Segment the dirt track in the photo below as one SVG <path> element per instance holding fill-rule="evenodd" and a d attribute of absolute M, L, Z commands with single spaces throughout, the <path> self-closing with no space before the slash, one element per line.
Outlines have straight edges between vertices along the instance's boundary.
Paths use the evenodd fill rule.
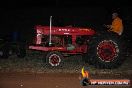
<path fill-rule="evenodd" d="M 42 63 L 41 59 L 39 59 L 40 55 L 38 56 L 32 56 L 32 58 L 28 56 L 27 57 L 23 59 L 19 59 L 14 57 L 12 57 L 8 59 L 0 59 L 0 88 L 84 88 L 80 85 L 79 74 L 82 67 L 83 66 L 85 66 L 90 68 L 89 70 L 91 74 L 91 79 L 106 79 L 104 78 L 111 79 L 130 79 L 132 83 L 132 64 L 131 66 L 132 60 L 132 54 L 128 57 L 129 56 L 125 57 L 128 58 L 121 67 L 120 67 L 116 69 L 97 69 L 92 66 L 83 64 L 80 60 L 78 61 L 77 62 L 77 58 L 81 58 L 79 56 L 75 57 L 74 56 L 66 60 L 62 67 L 56 68 L 51 67 L 53 68 L 47 66 Z M 87 87 L 83 87 L 86 88 L 132 88 L 132 86 L 94 86 L 91 86 Z M 33 55 L 32 53 L 31 55 Z M 61 72 L 63 73 L 60 73 Z"/>
<path fill-rule="evenodd" d="M 59 73 L 51 73 L 53 74 L 45 73 L 41 74 L 31 73 L 0 73 L 0 88 L 84 88 L 80 85 L 80 81 L 78 77 L 79 77 L 79 74 L 71 74 L 65 73 L 67 74 L 61 73 L 63 74 Z M 91 75 L 91 78 L 128 78 L 132 80 L 132 79 L 131 75 L 115 75 L 117 76 L 113 75 Z M 115 87 L 111 86 L 107 86 L 107 88 L 131 88 L 131 86 L 123 86 L 125 87 L 117 86 Z M 90 87 L 84 87 L 87 88 L 106 88 L 106 86 L 92 86 Z"/>

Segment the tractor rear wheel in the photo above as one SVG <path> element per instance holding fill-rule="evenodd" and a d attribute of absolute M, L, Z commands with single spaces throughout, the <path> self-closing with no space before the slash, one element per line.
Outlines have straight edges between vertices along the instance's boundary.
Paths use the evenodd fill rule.
<path fill-rule="evenodd" d="M 122 53 L 123 49 L 122 44 L 117 37 L 113 36 L 108 36 L 110 37 L 101 37 L 95 40 L 94 38 L 93 43 L 90 47 L 92 48 L 89 49 L 90 51 L 91 56 L 92 60 L 92 61 L 96 67 L 103 68 L 115 68 L 120 66 L 124 60 L 123 56 L 122 56 L 123 54 Z"/>

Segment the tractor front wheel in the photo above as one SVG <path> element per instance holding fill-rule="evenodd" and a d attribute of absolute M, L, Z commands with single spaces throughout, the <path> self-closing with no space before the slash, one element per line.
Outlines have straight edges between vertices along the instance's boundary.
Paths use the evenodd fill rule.
<path fill-rule="evenodd" d="M 46 62 L 50 64 L 52 66 L 58 66 L 61 65 L 59 64 L 63 62 L 62 61 L 63 57 L 61 53 L 56 51 L 52 51 L 54 52 L 49 52 L 46 57 Z"/>

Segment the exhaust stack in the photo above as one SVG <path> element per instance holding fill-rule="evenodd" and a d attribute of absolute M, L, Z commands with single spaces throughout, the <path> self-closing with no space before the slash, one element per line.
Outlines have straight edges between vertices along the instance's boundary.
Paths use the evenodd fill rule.
<path fill-rule="evenodd" d="M 52 33 L 51 35 L 52 30 L 51 32 L 52 24 L 52 16 L 50 16 L 50 35 L 49 42 L 49 46 L 51 46 L 52 42 L 51 44 L 51 39 L 52 35 L 51 37 Z"/>

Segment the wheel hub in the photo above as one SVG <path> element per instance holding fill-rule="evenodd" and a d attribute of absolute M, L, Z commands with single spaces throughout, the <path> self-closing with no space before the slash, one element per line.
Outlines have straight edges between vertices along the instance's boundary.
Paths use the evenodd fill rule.
<path fill-rule="evenodd" d="M 52 54 L 49 58 L 49 62 L 51 65 L 52 66 L 58 66 L 59 65 L 61 61 L 60 57 L 56 54 Z"/>
<path fill-rule="evenodd" d="M 97 47 L 97 54 L 100 59 L 105 62 L 110 62 L 114 60 L 118 55 L 119 51 L 118 46 L 114 41 L 110 40 L 105 40 L 101 42 L 100 42 L 98 46 Z"/>

